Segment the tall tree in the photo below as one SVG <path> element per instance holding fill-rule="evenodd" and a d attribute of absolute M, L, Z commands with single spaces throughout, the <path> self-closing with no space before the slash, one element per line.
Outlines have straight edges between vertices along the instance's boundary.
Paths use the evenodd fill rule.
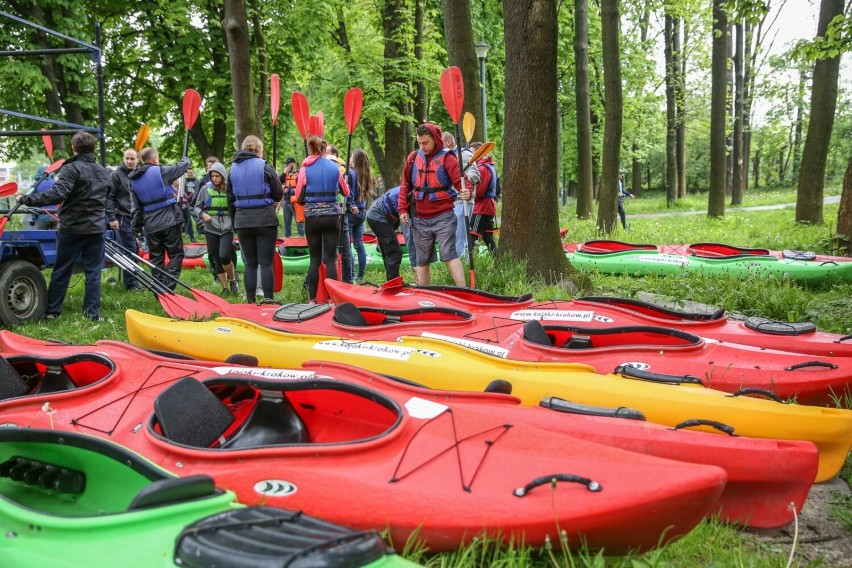
<path fill-rule="evenodd" d="M 256 109 L 255 91 L 252 75 L 251 49 L 246 8 L 243 0 L 224 0 L 224 15 L 222 24 L 227 39 L 231 76 L 232 95 L 234 102 L 235 140 L 237 148 L 247 135 L 262 135 Z"/>
<path fill-rule="evenodd" d="M 679 68 L 675 59 L 675 37 L 678 33 L 677 19 L 667 10 L 664 17 L 664 38 L 666 101 L 666 196 L 667 207 L 671 207 L 677 199 L 678 193 L 677 154 L 677 116 L 676 87 Z"/>
<path fill-rule="evenodd" d="M 590 219 L 593 213 L 593 180 L 591 119 L 589 85 L 589 44 L 588 11 L 587 0 L 574 0 L 574 13 L 575 31 L 573 44 L 575 57 L 575 88 L 577 135 L 577 193 L 576 216 L 580 219 Z"/>
<path fill-rule="evenodd" d="M 732 155 L 733 165 L 731 199 L 731 205 L 740 205 L 743 200 L 743 147 L 744 93 L 744 63 L 745 53 L 744 24 L 742 20 L 742 15 L 738 14 L 736 23 L 733 27 L 735 34 L 734 67 L 734 99 Z"/>
<path fill-rule="evenodd" d="M 605 233 L 611 233 L 617 224 L 617 201 L 618 197 L 620 157 L 622 137 L 623 109 L 620 55 L 619 20 L 619 0 L 602 0 L 601 5 L 603 65 L 604 69 L 605 109 L 604 141 L 600 195 L 597 223 L 598 230 Z"/>
<path fill-rule="evenodd" d="M 483 140 L 482 131 L 483 120 L 480 101 L 480 81 L 477 58 L 474 46 L 470 7 L 470 0 L 442 0 L 444 19 L 443 17 L 447 49 L 450 64 L 459 67 L 462 73 L 465 95 L 463 108 L 464 112 L 470 112 L 475 118 L 475 128 L 474 139 Z"/>
<path fill-rule="evenodd" d="M 848 255 L 852 256 L 852 159 L 850 157 L 843 180 L 843 186 L 837 220 L 837 229 L 835 237 L 836 242 Z"/>
<path fill-rule="evenodd" d="M 686 197 L 686 82 L 687 64 L 686 49 L 689 27 L 687 18 L 680 18 L 679 21 L 682 27 L 682 36 L 679 27 L 675 29 L 673 45 L 674 49 L 674 60 L 678 71 L 675 84 L 676 116 L 676 150 L 677 172 L 677 195 L 679 199 Z"/>
<path fill-rule="evenodd" d="M 714 217 L 723 217 L 725 212 L 727 177 L 726 141 L 727 73 L 728 40 L 727 35 L 728 26 L 725 8 L 726 0 L 713 0 L 713 8 L 711 78 L 710 168 L 710 183 L 708 199 L 708 215 Z"/>
<path fill-rule="evenodd" d="M 840 50 L 833 50 L 815 62 L 813 72 L 810 119 L 802 155 L 802 164 L 799 172 L 797 194 L 796 221 L 818 224 L 823 224 L 823 201 L 825 169 L 837 101 L 838 80 L 841 57 Z M 830 24 L 835 17 L 842 16 L 844 11 L 844 0 L 821 0 L 817 34 L 817 38 L 825 38 Z"/>
<path fill-rule="evenodd" d="M 528 275 L 542 277 L 551 282 L 565 278 L 581 282 L 589 282 L 569 265 L 562 250 L 559 235 L 558 206 L 558 172 L 557 155 L 545 141 L 555 140 L 559 121 L 556 96 L 557 90 L 557 24 L 555 0 L 517 0 L 504 4 L 506 58 L 506 76 L 514 79 L 506 83 L 505 98 L 504 204 L 499 255 L 506 254 L 526 262 Z"/>

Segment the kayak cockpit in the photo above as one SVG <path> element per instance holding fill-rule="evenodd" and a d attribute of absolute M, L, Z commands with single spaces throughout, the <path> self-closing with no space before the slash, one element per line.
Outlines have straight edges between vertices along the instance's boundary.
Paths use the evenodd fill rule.
<path fill-rule="evenodd" d="M 523 327 L 523 336 L 525 341 L 541 346 L 573 350 L 619 348 L 634 348 L 639 347 L 661 349 L 676 347 L 698 346 L 703 342 L 698 336 L 670 328 L 643 326 L 632 326 L 608 328 L 583 328 L 567 326 L 544 325 L 538 320 L 528 320 Z"/>
<path fill-rule="evenodd" d="M 0 401 L 24 396 L 39 395 L 74 390 L 103 381 L 114 373 L 116 368 L 114 362 L 103 356 L 95 353 L 82 353 L 72 356 L 53 359 L 29 356 L 14 356 L 6 358 L 0 357 Z"/>
<path fill-rule="evenodd" d="M 770 257 L 772 252 L 767 249 L 757 248 L 746 248 L 723 244 L 715 243 L 696 243 L 688 246 L 687 251 L 688 255 L 704 258 L 739 258 L 759 256 Z"/>
<path fill-rule="evenodd" d="M 472 313 L 453 308 L 429 307 L 401 310 L 394 310 L 381 308 L 361 307 L 360 308 L 349 302 L 344 302 L 335 306 L 333 320 L 337 324 L 349 327 L 369 327 L 399 324 L 448 323 L 473 321 Z"/>
<path fill-rule="evenodd" d="M 676 321 L 708 321 L 723 320 L 726 316 L 725 308 L 720 308 L 710 313 L 690 312 L 666 308 L 652 303 L 626 298 L 602 296 L 577 297 L 577 301 L 598 303 L 613 307 L 619 308 L 643 315 L 661 319 Z"/>
<path fill-rule="evenodd" d="M 202 382 L 188 377 L 180 380 L 161 393 L 155 401 L 150 427 L 153 432 L 171 443 L 196 448 L 235 450 L 293 445 L 324 445 L 358 443 L 382 437 L 395 428 L 401 421 L 403 414 L 401 407 L 389 397 L 353 384 L 330 380 L 317 379 L 285 382 L 225 376 L 214 380 Z"/>

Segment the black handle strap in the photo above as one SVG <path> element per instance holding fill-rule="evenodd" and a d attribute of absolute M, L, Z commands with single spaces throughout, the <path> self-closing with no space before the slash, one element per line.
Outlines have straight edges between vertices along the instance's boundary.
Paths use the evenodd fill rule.
<path fill-rule="evenodd" d="M 822 367 L 832 369 L 839 369 L 838 365 L 833 364 L 828 362 L 818 361 L 807 361 L 784 368 L 787 371 L 793 371 L 805 368 L 814 367 Z"/>
<path fill-rule="evenodd" d="M 756 387 L 747 388 L 741 389 L 731 394 L 735 397 L 745 395 L 754 394 L 758 394 L 766 397 L 772 400 L 783 404 L 783 400 L 778 396 L 774 393 L 768 390 Z"/>
<path fill-rule="evenodd" d="M 600 492 L 603 488 L 601 484 L 588 478 L 572 474 L 554 474 L 540 477 L 535 479 L 528 483 L 523 488 L 518 488 L 513 491 L 513 495 L 517 497 L 523 497 L 528 494 L 531 490 L 537 487 L 548 484 L 555 488 L 557 482 L 570 482 L 585 485 L 588 490 L 592 492 Z"/>
<path fill-rule="evenodd" d="M 660 383 L 680 385 L 685 383 L 705 386 L 703 382 L 700 378 L 690 375 L 677 376 L 651 372 L 638 369 L 629 365 L 620 365 L 612 372 L 615 374 L 620 374 L 624 377 Z"/>
<path fill-rule="evenodd" d="M 699 426 L 708 426 L 731 436 L 736 436 L 734 427 L 717 421 L 702 419 L 690 419 L 675 425 L 672 429 L 677 430 L 685 428 L 689 428 Z"/>

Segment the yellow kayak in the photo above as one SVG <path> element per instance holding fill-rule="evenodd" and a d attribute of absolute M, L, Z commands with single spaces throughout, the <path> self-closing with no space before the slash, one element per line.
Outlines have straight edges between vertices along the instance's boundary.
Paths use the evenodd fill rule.
<path fill-rule="evenodd" d="M 612 374 L 597 374 L 592 367 L 583 364 L 510 361 L 442 340 L 420 337 L 406 337 L 396 341 L 355 341 L 320 336 L 283 333 L 241 319 L 223 318 L 205 322 L 177 321 L 127 309 L 126 314 L 127 330 L 130 342 L 143 348 L 180 353 L 201 359 L 223 361 L 233 354 L 255 355 L 260 366 L 281 367 L 299 367 L 308 360 L 336 361 L 415 382 L 431 388 L 481 392 L 497 378 L 512 383 L 512 393 L 528 405 L 537 405 L 545 397 L 558 397 L 582 404 L 612 407 L 627 407 L 641 411 L 647 420 L 673 426 L 691 420 L 713 421 L 733 428 L 737 435 L 775 439 L 812 441 L 819 449 L 820 463 L 816 481 L 824 481 L 838 474 L 852 446 L 852 410 L 782 404 L 769 400 L 733 395 L 691 383 L 667 384 L 631 379 Z"/>

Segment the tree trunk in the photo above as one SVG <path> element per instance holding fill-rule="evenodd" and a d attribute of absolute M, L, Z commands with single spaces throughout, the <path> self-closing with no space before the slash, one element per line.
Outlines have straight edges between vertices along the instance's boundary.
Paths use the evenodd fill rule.
<path fill-rule="evenodd" d="M 743 164 L 743 101 L 744 77 L 743 73 L 744 49 L 744 27 L 742 21 L 738 21 L 734 27 L 736 36 L 736 41 L 734 57 L 734 69 L 735 75 L 734 98 L 733 133 L 732 156 L 733 160 L 732 191 L 731 205 L 741 205 L 743 200 L 742 186 Z"/>
<path fill-rule="evenodd" d="M 588 288 L 589 280 L 570 266 L 561 247 L 558 214 L 558 166 L 556 154 L 549 145 L 541 142 L 555 139 L 559 121 L 556 97 L 557 91 L 557 24 L 555 0 L 517 0 L 504 4 L 506 59 L 505 66 L 506 76 L 515 78 L 505 85 L 505 127 L 503 212 L 499 256 L 507 255 L 527 262 L 527 272 L 531 277 L 540 276 L 551 282 L 565 278 Z"/>
<path fill-rule="evenodd" d="M 729 60 L 727 67 L 728 71 L 726 75 L 727 85 L 726 91 L 727 93 L 728 107 L 727 112 L 730 117 L 734 117 L 734 100 L 735 96 L 734 89 L 733 42 L 733 26 L 728 25 L 727 30 L 727 57 Z M 730 150 L 733 146 L 733 129 L 726 126 L 726 195 L 732 196 L 733 172 L 733 155 Z"/>
<path fill-rule="evenodd" d="M 753 56 L 752 43 L 754 40 L 754 27 L 746 21 L 745 26 L 744 61 L 743 82 L 744 80 L 743 95 L 743 138 L 742 161 L 742 193 L 744 195 L 748 188 L 749 182 L 749 171 L 751 160 L 751 123 L 752 97 L 754 78 L 752 71 L 753 67 Z"/>
<path fill-rule="evenodd" d="M 829 143 L 833 127 L 837 99 L 838 81 L 841 56 L 839 52 L 833 57 L 816 60 L 813 71 L 810 119 L 802 155 L 802 165 L 799 171 L 797 194 L 796 221 L 818 224 L 823 224 L 823 198 L 825 169 Z M 821 0 L 817 37 L 824 37 L 829 23 L 844 11 L 844 0 Z"/>
<path fill-rule="evenodd" d="M 676 149 L 678 198 L 685 198 L 687 189 L 686 174 L 686 81 L 687 64 L 685 50 L 687 41 L 688 23 L 686 19 L 679 19 L 683 27 L 683 37 L 681 42 L 679 28 L 675 28 L 674 42 L 675 60 L 678 71 L 676 82 L 676 112 L 677 116 L 676 125 Z"/>
<path fill-rule="evenodd" d="M 801 149 L 805 107 L 805 97 L 807 78 L 807 70 L 804 65 L 801 65 L 799 71 L 799 79 L 796 103 L 797 107 L 796 114 L 792 154 L 793 166 L 794 171 L 798 172 L 800 168 L 801 156 L 800 158 Z"/>
<path fill-rule="evenodd" d="M 424 19 L 423 0 L 415 0 L 415 30 L 414 53 L 415 60 L 420 64 L 423 60 L 423 46 L 424 36 L 423 27 Z M 415 90 L 414 113 L 415 121 L 418 125 L 425 121 L 427 117 L 427 93 L 426 88 L 422 80 L 415 81 Z"/>
<path fill-rule="evenodd" d="M 481 86 L 478 63 L 474 46 L 469 0 L 442 0 L 444 29 L 448 56 L 450 64 L 459 67 L 462 73 L 464 88 L 464 99 L 463 112 L 470 112 L 475 118 L 474 140 L 483 141 L 483 120 L 481 108 L 480 91 Z M 463 140 L 458 140 L 459 146 L 464 146 Z"/>
<path fill-rule="evenodd" d="M 634 195 L 639 196 L 642 191 L 642 163 L 639 159 L 639 144 L 635 137 L 632 144 L 631 190 Z M 639 24 L 640 26 L 640 42 L 645 47 L 648 37 L 648 32 L 650 16 L 650 9 L 646 6 L 642 12 Z"/>
<path fill-rule="evenodd" d="M 835 240 L 839 247 L 844 250 L 848 256 L 852 256 L 852 158 L 850 158 L 844 177 L 841 199 L 838 212 L 837 223 L 837 231 L 835 236 Z"/>
<path fill-rule="evenodd" d="M 251 135 L 261 136 L 255 105 L 255 93 L 252 77 L 252 72 L 250 46 L 246 8 L 243 0 L 224 0 L 224 15 L 222 23 L 228 42 L 230 61 L 231 84 L 234 107 L 235 133 L 236 146 L 239 147 L 246 136 Z"/>
<path fill-rule="evenodd" d="M 617 205 L 619 182 L 620 155 L 622 138 L 623 114 L 622 88 L 620 58 L 619 17 L 619 0 L 601 0 L 602 48 L 604 73 L 605 105 L 605 117 L 601 183 L 597 223 L 598 230 L 605 234 L 611 233 L 617 225 Z"/>
<path fill-rule="evenodd" d="M 726 165 L 726 104 L 727 84 L 727 17 L 725 11 L 726 0 L 713 0 L 712 54 L 711 67 L 712 86 L 711 91 L 710 158 L 710 183 L 708 199 L 708 215 L 714 217 L 724 216 L 725 212 L 727 170 Z"/>
<path fill-rule="evenodd" d="M 589 69 L 588 65 L 589 53 L 589 28 L 587 0 L 575 0 L 574 8 L 575 30 L 574 42 L 575 68 L 575 88 L 577 135 L 577 173 L 578 181 L 576 215 L 578 219 L 590 219 L 593 214 L 593 203 L 594 197 L 593 182 L 590 97 L 589 88 Z"/>
<path fill-rule="evenodd" d="M 666 199 L 667 207 L 671 207 L 677 199 L 678 192 L 677 183 L 677 130 L 676 125 L 677 107 L 676 98 L 677 66 L 674 55 L 674 39 L 676 24 L 676 19 L 667 13 L 664 18 L 664 36 L 666 100 Z"/>
<path fill-rule="evenodd" d="M 754 185 L 755 189 L 759 189 L 759 179 L 761 160 L 761 150 L 762 149 L 758 148 L 754 155 L 753 162 L 753 167 Z"/>
<path fill-rule="evenodd" d="M 259 84 L 255 99 L 255 110 L 258 132 L 261 139 L 263 138 L 264 126 L 263 118 L 266 111 L 267 101 L 269 97 L 269 81 L 268 58 L 260 15 L 260 11 L 257 4 L 257 0 L 251 0 L 252 23 L 251 50 L 257 54 L 259 73 Z M 272 147 L 270 139 L 268 151 L 266 151 L 268 161 L 272 163 Z"/>

